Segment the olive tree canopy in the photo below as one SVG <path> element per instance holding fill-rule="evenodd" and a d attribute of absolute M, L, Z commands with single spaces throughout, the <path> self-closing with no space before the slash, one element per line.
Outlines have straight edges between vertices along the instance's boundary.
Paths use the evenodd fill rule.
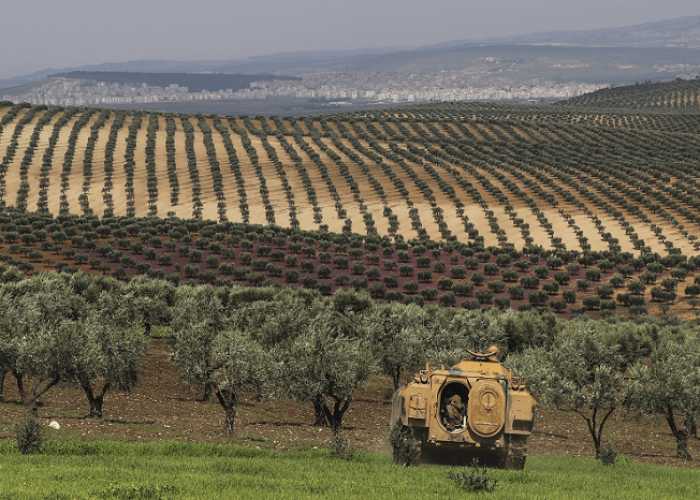
<path fill-rule="evenodd" d="M 361 314 L 350 311 L 342 313 L 332 310 L 327 310 L 314 317 L 306 331 L 302 332 L 293 342 L 285 356 L 285 374 L 284 387 L 288 394 L 299 401 L 318 403 L 336 436 L 340 431 L 343 417 L 347 411 L 357 389 L 368 381 L 378 370 L 375 354 L 364 334 L 364 328 Z"/>
<path fill-rule="evenodd" d="M 677 457 L 690 460 L 691 456 L 688 450 L 689 424 L 700 411 L 700 340 L 696 334 L 684 330 L 675 333 L 667 330 L 661 332 L 660 339 L 647 359 L 636 364 L 630 369 L 630 381 L 625 394 L 624 408 L 641 418 L 651 415 L 662 415 L 668 424 L 677 444 Z M 677 416 L 685 419 L 684 425 L 680 426 L 676 420 Z"/>
<path fill-rule="evenodd" d="M 577 414 L 585 421 L 595 446 L 596 458 L 600 456 L 602 435 L 606 422 L 622 402 L 623 378 L 622 372 L 626 369 L 626 361 L 619 343 L 620 336 L 615 326 L 593 321 L 574 321 L 563 326 L 550 349 L 536 348 L 527 349 L 522 355 L 513 355 L 507 363 L 523 377 L 529 390 L 540 404 Z"/>

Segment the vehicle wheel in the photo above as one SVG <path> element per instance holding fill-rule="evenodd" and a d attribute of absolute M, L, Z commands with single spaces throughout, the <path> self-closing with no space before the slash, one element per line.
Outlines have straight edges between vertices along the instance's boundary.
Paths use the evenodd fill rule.
<path fill-rule="evenodd" d="M 420 455 L 421 450 L 420 441 L 416 440 L 413 429 L 409 427 L 401 425 L 398 421 L 392 429 L 389 440 L 393 450 L 393 462 L 398 465 L 407 466 L 414 465 Z"/>
<path fill-rule="evenodd" d="M 511 435 L 507 437 L 508 441 L 507 452 L 506 452 L 503 464 L 503 468 L 509 470 L 524 470 L 526 459 L 526 450 L 527 436 Z"/>

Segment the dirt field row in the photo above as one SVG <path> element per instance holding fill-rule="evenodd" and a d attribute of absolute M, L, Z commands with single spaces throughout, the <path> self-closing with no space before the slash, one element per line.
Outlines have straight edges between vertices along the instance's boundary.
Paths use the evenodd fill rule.
<path fill-rule="evenodd" d="M 310 128 L 303 120 L 282 122 L 286 131 L 325 131 L 375 134 L 410 133 L 412 144 L 427 152 L 419 162 L 380 153 L 382 165 L 375 163 L 373 142 L 360 138 L 361 150 L 354 150 L 360 158 L 354 160 L 328 137 L 321 137 L 323 149 L 307 134 L 303 139 L 324 165 L 355 232 L 365 233 L 364 215 L 370 214 L 380 235 L 389 233 L 387 206 L 398 219 L 398 232 L 409 238 L 418 236 L 408 211 L 415 207 L 425 232 L 433 239 L 442 238 L 423 185 L 432 190 L 435 205 L 441 207 L 447 230 L 461 241 L 469 240 L 463 215 L 474 225 L 486 245 L 499 245 L 498 235 L 492 232 L 485 212 L 492 211 L 509 242 L 520 248 L 524 243 L 523 236 L 504 206 L 471 172 L 476 172 L 507 196 L 518 217 L 523 219 L 536 243 L 551 249 L 551 238 L 560 238 L 571 249 L 580 249 L 573 230 L 562 214 L 571 214 L 595 251 L 608 248 L 590 217 L 597 217 L 619 242 L 624 252 L 635 248 L 620 223 L 627 219 L 652 251 L 665 252 L 665 243 L 652 232 L 651 224 L 665 228 L 664 237 L 685 254 L 695 253 L 698 223 L 683 216 L 676 206 L 663 208 L 688 228 L 685 236 L 660 215 L 646 212 L 651 222 L 644 224 L 628 212 L 618 221 L 603 207 L 596 207 L 580 193 L 573 193 L 590 208 L 587 216 L 544 183 L 540 186 L 557 200 L 557 210 L 522 181 L 537 181 L 530 172 L 522 171 L 523 177 L 509 179 L 537 205 L 552 225 L 553 236 L 548 235 L 533 211 L 485 166 L 476 161 L 469 164 L 470 171 L 449 154 L 433 161 L 426 149 L 442 146 L 424 141 L 435 134 L 446 142 L 462 135 L 465 144 L 492 141 L 494 154 L 511 155 L 510 167 L 517 169 L 520 159 L 506 144 L 519 144 L 517 151 L 535 151 L 532 146 L 551 144 L 554 159 L 567 152 L 567 147 L 577 150 L 571 160 L 580 161 L 591 147 L 595 131 L 581 135 L 568 129 L 552 133 L 551 128 L 540 129 L 525 122 L 520 126 L 480 122 L 378 123 L 316 123 Z M 204 136 L 195 117 L 186 118 L 194 130 L 193 151 L 196 161 L 195 171 L 190 172 L 182 117 L 175 118 L 175 169 L 179 191 L 173 194 L 168 176 L 165 116 L 159 116 L 154 155 L 158 192 L 152 207 L 147 189 L 147 129 L 150 116 L 144 115 L 135 137 L 133 187 L 135 215 L 145 216 L 152 208 L 158 216 L 191 217 L 196 209 L 193 176 L 201 189 L 202 217 L 217 220 L 222 202 L 227 219 L 242 222 L 241 197 L 225 143 L 210 117 L 207 121 L 222 180 L 222 200 L 218 200 Z M 115 115 L 114 111 L 98 131 L 92 154 L 91 176 L 87 177 L 84 165 L 87 143 L 100 112 L 95 112 L 78 132 L 75 150 L 71 156 L 67 142 L 80 114 L 71 118 L 59 131 L 53 155 L 45 155 L 51 134 L 62 113 L 57 113 L 42 129 L 27 172 L 30 188 L 27 197 L 27 209 L 35 211 L 40 200 L 41 165 L 49 162 L 46 199 L 49 211 L 57 215 L 61 209 L 61 177 L 67 175 L 69 188 L 65 195 L 70 213 L 81 213 L 80 195 L 87 196 L 88 207 L 99 216 L 109 209 L 107 192 L 115 215 L 127 215 L 127 173 L 124 167 L 128 133 L 133 117 L 127 115 L 116 137 L 110 189 L 105 168 L 105 152 Z M 245 184 L 250 223 L 268 224 L 264 193 L 274 212 L 275 223 L 283 227 L 291 225 L 290 195 L 301 229 L 318 229 L 299 169 L 274 135 L 267 138 L 285 172 L 291 195 L 285 192 L 283 182 L 261 139 L 250 131 L 246 134 L 257 157 L 257 169 L 240 136 L 227 120 L 221 120 L 229 134 Z M 285 136 L 311 178 L 322 219 L 331 231 L 341 231 L 345 223 L 336 210 L 336 200 L 318 166 L 292 136 Z M 29 145 L 29 139 L 44 111 L 38 111 L 17 137 L 17 150 L 6 166 L 4 204 L 15 206 L 20 182 L 20 165 Z M 616 135 L 609 130 L 594 136 L 600 139 L 598 154 L 612 161 L 625 161 L 633 156 L 641 137 Z M 29 110 L 22 108 L 0 133 L 0 157 L 6 157 L 16 125 Z M 594 180 L 581 173 L 576 180 L 613 207 L 615 201 L 592 185 Z M 463 205 L 461 212 L 440 183 L 454 187 L 456 197 Z M 469 191 L 460 185 L 451 168 L 472 185 Z M 408 192 L 409 205 L 392 178 L 399 180 Z M 372 177 L 383 187 L 383 199 L 372 184 Z M 389 141 L 378 141 L 381 150 L 391 151 Z M 487 205 L 475 204 L 472 188 Z M 354 151 L 351 141 L 341 137 L 342 145 Z M 324 149 L 340 157 L 338 166 Z M 353 182 L 360 188 L 357 197 L 350 189 Z M 235 119 L 236 127 L 246 127 L 243 119 Z M 11 109 L 6 107 L 0 109 L 0 120 Z M 256 129 L 265 126 L 258 120 L 251 121 Z M 268 119 L 267 123 L 274 132 L 279 127 Z M 683 182 L 683 178 L 672 177 L 671 183 Z M 669 137 L 662 140 L 671 145 L 676 139 Z M 397 143 L 399 148 L 408 149 L 407 143 Z M 545 173 L 553 183 L 562 182 Z M 345 168 L 350 175 L 347 179 L 341 172 Z M 177 193 L 177 204 L 170 200 Z M 643 155 L 650 155 L 651 145 Z"/>

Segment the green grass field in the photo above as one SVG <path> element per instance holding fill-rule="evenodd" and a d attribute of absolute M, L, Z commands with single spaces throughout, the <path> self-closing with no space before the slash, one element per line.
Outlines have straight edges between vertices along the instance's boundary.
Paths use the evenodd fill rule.
<path fill-rule="evenodd" d="M 304 499 L 349 498 L 398 499 L 459 498 L 478 495 L 465 493 L 446 477 L 450 467 L 401 468 L 391 464 L 388 456 L 359 453 L 350 462 L 332 458 L 328 450 L 282 453 L 240 447 L 199 445 L 169 442 L 143 444 L 63 442 L 49 442 L 41 455 L 20 455 L 12 442 L 0 442 L 0 499 L 98 499 L 111 498 L 130 499 L 149 498 L 172 499 Z M 495 499 L 684 499 L 696 498 L 700 487 L 700 471 L 670 469 L 634 463 L 622 456 L 614 466 L 604 466 L 596 460 L 553 456 L 531 456 L 524 471 L 490 471 L 499 482 L 496 491 L 478 496 Z"/>

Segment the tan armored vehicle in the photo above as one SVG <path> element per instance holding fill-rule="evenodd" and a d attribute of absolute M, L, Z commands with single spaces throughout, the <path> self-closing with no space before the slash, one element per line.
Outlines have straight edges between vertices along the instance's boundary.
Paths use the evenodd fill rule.
<path fill-rule="evenodd" d="M 475 457 L 481 463 L 489 463 L 502 468 L 515 469 L 524 469 L 526 454 L 526 441 L 533 428 L 535 400 L 526 390 L 522 381 L 503 367 L 498 360 L 498 348 L 494 345 L 484 354 L 470 352 L 472 359 L 464 359 L 451 368 L 435 370 L 428 365 L 416 375 L 412 381 L 395 393 L 392 412 L 391 425 L 397 424 L 412 429 L 416 440 L 420 443 L 421 461 L 440 463 L 470 463 Z"/>

